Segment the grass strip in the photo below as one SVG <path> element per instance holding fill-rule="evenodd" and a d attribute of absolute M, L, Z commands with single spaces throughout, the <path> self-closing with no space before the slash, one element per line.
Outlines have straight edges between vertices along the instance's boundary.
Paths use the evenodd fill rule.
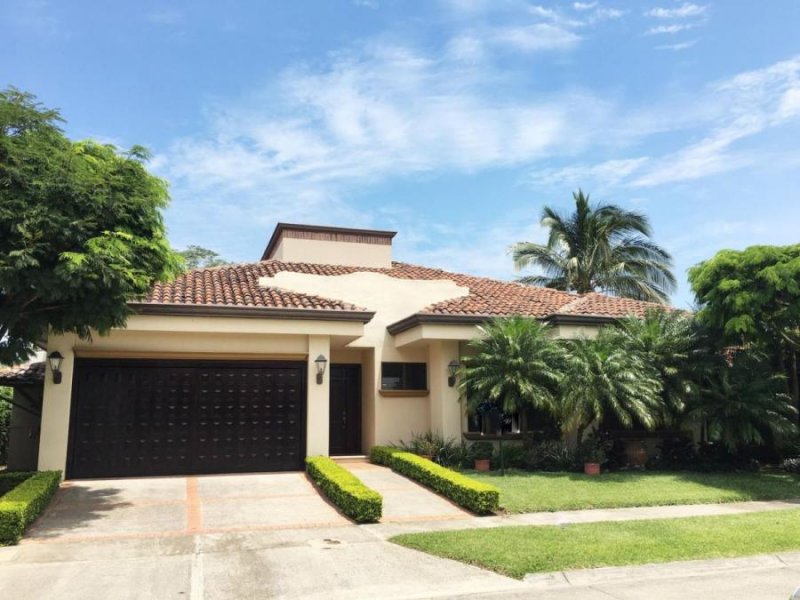
<path fill-rule="evenodd" d="M 563 526 L 521 526 L 400 535 L 389 541 L 431 554 L 486 568 L 511 577 L 522 578 L 525 574 L 611 566 L 635 565 L 685 560 L 723 558 L 796 550 L 800 550 L 800 510 L 791 509 L 739 515 L 621 522 L 604 522 Z"/>

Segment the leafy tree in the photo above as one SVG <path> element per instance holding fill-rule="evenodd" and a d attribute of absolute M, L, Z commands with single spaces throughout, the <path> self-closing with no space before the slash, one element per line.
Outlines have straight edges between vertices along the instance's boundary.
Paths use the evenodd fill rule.
<path fill-rule="evenodd" d="M 26 359 L 33 344 L 46 338 L 49 328 L 56 332 L 72 332 L 86 339 L 94 329 L 103 335 L 112 328 L 124 326 L 129 311 L 126 302 L 146 293 L 155 281 L 166 279 L 178 270 L 179 262 L 167 243 L 161 211 L 168 204 L 167 184 L 145 171 L 146 151 L 138 146 L 123 154 L 114 147 L 89 141 L 71 142 L 57 126 L 62 120 L 57 111 L 43 108 L 32 95 L 10 88 L 0 93 L 0 362 L 13 363 Z"/>
<path fill-rule="evenodd" d="M 788 377 L 789 390 L 797 407 L 800 403 L 800 384 L 798 380 L 798 355 L 800 351 L 800 244 L 787 246 L 754 246 L 741 251 L 723 250 L 710 259 L 689 269 L 689 280 L 700 307 L 698 318 L 708 327 L 719 332 L 728 344 L 753 346 L 773 354 Z"/>
<path fill-rule="evenodd" d="M 730 357 L 718 355 L 709 359 L 714 361 L 701 371 L 699 395 L 689 404 L 689 414 L 704 421 L 708 440 L 724 443 L 730 451 L 744 445 L 761 445 L 768 441 L 767 434 L 778 435 L 788 435 L 796 432 L 795 422 L 797 411 L 792 405 L 789 395 L 782 393 L 784 375 L 772 372 L 762 355 L 752 350 L 739 350 Z"/>
<path fill-rule="evenodd" d="M 621 320 L 618 326 L 605 330 L 604 335 L 607 343 L 641 359 L 649 369 L 656 372 L 661 386 L 661 395 L 664 412 L 661 419 L 668 424 L 673 424 L 679 421 L 685 409 L 687 399 L 698 391 L 695 379 L 695 366 L 701 346 L 693 319 L 685 313 L 678 311 L 668 311 L 661 309 L 652 309 L 647 311 L 644 318 L 630 316 Z"/>
<path fill-rule="evenodd" d="M 185 249 L 177 253 L 183 258 L 186 268 L 189 270 L 200 268 L 206 268 L 220 266 L 230 264 L 227 260 L 223 258 L 216 252 L 200 246 L 194 245 L 190 245 Z"/>
<path fill-rule="evenodd" d="M 527 406 L 553 412 L 556 405 L 556 396 L 565 357 L 562 347 L 552 338 L 548 327 L 533 319 L 516 316 L 496 320 L 479 328 L 480 334 L 468 344 L 473 353 L 463 357 L 459 380 L 459 390 L 466 401 L 466 407 L 472 413 L 484 402 L 494 403 L 506 414 L 514 413 Z"/>
<path fill-rule="evenodd" d="M 583 440 L 583 433 L 592 422 L 602 423 L 607 417 L 613 418 L 626 427 L 633 427 L 638 424 L 648 429 L 655 428 L 663 411 L 661 399 L 661 385 L 656 371 L 648 366 L 640 357 L 614 344 L 604 331 L 594 340 L 576 340 L 569 343 L 566 368 L 561 387 L 559 409 L 565 429 L 576 429 L 579 443 Z"/>
<path fill-rule="evenodd" d="M 590 205 L 588 196 L 580 190 L 573 194 L 576 210 L 570 214 L 562 214 L 549 207 L 543 208 L 541 224 L 550 230 L 547 245 L 520 241 L 512 246 L 515 267 L 520 270 L 533 266 L 539 268 L 544 274 L 522 277 L 521 281 L 529 284 L 582 293 L 600 291 L 634 299 L 665 302 L 676 286 L 671 256 L 664 250 L 650 241 L 651 229 L 648 219 L 644 215 L 607 204 Z"/>

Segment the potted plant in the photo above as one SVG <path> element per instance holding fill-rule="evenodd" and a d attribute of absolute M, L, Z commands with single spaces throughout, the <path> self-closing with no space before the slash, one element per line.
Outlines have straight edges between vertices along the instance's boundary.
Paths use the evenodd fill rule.
<path fill-rule="evenodd" d="M 493 445 L 489 442 L 484 441 L 475 443 L 471 447 L 471 451 L 474 461 L 474 469 L 477 471 L 490 471 L 491 459 L 494 453 Z"/>
<path fill-rule="evenodd" d="M 581 444 L 580 453 L 582 457 L 584 465 L 584 473 L 591 476 L 599 475 L 601 471 L 601 465 L 606 459 L 606 450 L 603 444 L 598 440 L 590 438 L 586 440 Z"/>

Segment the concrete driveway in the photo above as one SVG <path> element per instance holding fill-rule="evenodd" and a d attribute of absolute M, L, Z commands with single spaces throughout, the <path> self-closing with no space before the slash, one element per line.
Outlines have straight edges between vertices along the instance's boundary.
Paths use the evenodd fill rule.
<path fill-rule="evenodd" d="M 525 584 L 471 566 L 425 555 L 387 542 L 372 526 L 355 526 L 320 497 L 302 473 L 268 474 L 82 481 L 68 483 L 18 546 L 0 549 L 0 598 L 23 600 L 53 597 L 65 600 L 98 598 L 211 600 L 281 598 L 337 599 L 422 598 L 452 594 L 498 592 L 525 588 Z"/>
<path fill-rule="evenodd" d="M 60 490 L 46 512 L 29 531 L 23 544 L 47 541 L 64 542 L 70 541 L 177 536 L 199 533 L 213 533 L 318 527 L 350 526 L 349 522 L 319 495 L 302 472 L 260 474 L 94 480 L 67 482 Z"/>

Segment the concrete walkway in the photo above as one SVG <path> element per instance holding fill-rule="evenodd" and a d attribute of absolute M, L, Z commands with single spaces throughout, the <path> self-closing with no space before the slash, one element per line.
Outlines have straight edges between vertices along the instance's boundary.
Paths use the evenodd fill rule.
<path fill-rule="evenodd" d="M 463 520 L 475 518 L 471 514 L 425 487 L 387 468 L 364 461 L 352 461 L 339 463 L 360 479 L 364 484 L 380 493 L 383 497 L 383 512 L 382 523 L 427 522 L 454 521 L 463 523 Z"/>
<path fill-rule="evenodd" d="M 730 515 L 792 509 L 800 509 L 800 499 L 789 501 L 759 501 L 718 504 L 662 506 L 546 512 L 526 513 L 503 516 L 483 517 L 472 516 L 468 518 L 456 521 L 433 520 L 401 523 L 383 522 L 377 524 L 362 526 L 370 529 L 377 535 L 386 539 L 400 534 L 437 531 L 514 526 L 547 525 L 561 525 L 607 521 L 618 521 L 664 519 L 703 516 Z"/>

